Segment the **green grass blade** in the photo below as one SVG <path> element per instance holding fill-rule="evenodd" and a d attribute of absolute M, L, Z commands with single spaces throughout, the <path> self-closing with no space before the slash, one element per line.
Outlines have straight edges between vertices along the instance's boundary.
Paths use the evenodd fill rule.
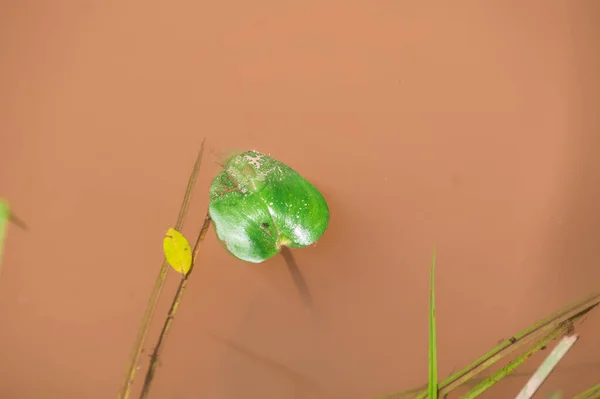
<path fill-rule="evenodd" d="M 0 200 L 0 273 L 2 269 L 2 261 L 4 244 L 5 236 L 6 231 L 8 222 L 10 218 L 10 210 L 8 202 L 4 200 Z"/>
<path fill-rule="evenodd" d="M 429 370 L 428 393 L 428 399 L 437 399 L 438 397 L 437 360 L 436 328 L 435 317 L 435 299 L 434 284 L 435 266 L 436 252 L 434 249 L 431 266 L 430 287 L 430 301 L 429 324 Z"/>
<path fill-rule="evenodd" d="M 513 372 L 534 354 L 546 347 L 548 344 L 562 335 L 568 333 L 573 327 L 573 321 L 579 318 L 589 311 L 589 309 L 574 316 L 569 322 L 563 323 L 537 342 L 531 348 L 511 362 L 506 366 L 479 384 L 465 395 L 460 398 L 463 399 L 472 399 L 480 395 L 485 391 L 508 375 Z"/>
<path fill-rule="evenodd" d="M 546 358 L 527 383 L 519 393 L 516 399 L 529 399 L 536 393 L 539 388 L 562 359 L 575 343 L 579 337 L 576 333 L 571 335 L 564 336 L 560 342 Z"/>
<path fill-rule="evenodd" d="M 140 322 L 132 350 L 128 359 L 126 374 L 117 397 L 119 399 L 129 399 L 133 383 L 137 372 L 142 350 L 149 328 L 150 323 L 153 319 L 163 288 L 169 267 L 168 260 L 164 259 L 158 274 L 144 313 Z M 193 168 L 188 181 L 186 189 L 179 212 L 177 221 L 174 227 L 179 231 L 183 230 L 184 223 L 191 200 L 193 190 L 203 157 L 205 140 L 203 139 Z"/>
<path fill-rule="evenodd" d="M 560 328 L 553 331 L 541 340 L 533 347 L 503 368 L 479 384 L 462 397 L 460 399 L 471 399 L 476 398 L 515 370 L 530 357 L 559 336 L 559 335 L 565 332 Z"/>
<path fill-rule="evenodd" d="M 600 302 L 600 291 L 596 291 L 572 303 L 560 310 L 535 323 L 504 341 L 474 361 L 469 365 L 455 373 L 438 384 L 439 394 L 444 396 L 466 382 L 475 380 L 477 375 L 516 350 L 549 333 L 563 323 L 569 320 L 573 322 L 581 315 L 595 308 Z M 427 384 L 422 387 L 386 395 L 380 395 L 373 399 L 396 399 L 408 397 L 419 399 L 425 399 L 428 395 Z M 416 390 L 421 391 L 415 395 Z"/>
<path fill-rule="evenodd" d="M 591 399 L 600 397 L 600 383 L 599 383 L 584 391 L 578 394 L 571 399 Z"/>

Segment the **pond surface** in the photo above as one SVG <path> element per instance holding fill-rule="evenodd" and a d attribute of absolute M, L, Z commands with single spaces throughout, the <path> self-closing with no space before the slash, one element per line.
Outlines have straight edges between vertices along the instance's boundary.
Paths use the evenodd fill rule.
<path fill-rule="evenodd" d="M 418 2 L 378 1 L 288 1 L 128 2 L 71 1 L 6 5 L 0 25 L 3 60 L 0 70 L 0 191 L 30 230 L 9 230 L 0 285 L 0 397 L 8 399 L 116 398 L 135 333 L 162 260 L 162 235 L 174 224 L 189 175 L 202 139 L 207 138 L 205 157 L 183 233 L 192 238 L 200 228 L 208 203 L 208 189 L 223 154 L 251 150 L 267 153 L 295 169 L 323 193 L 332 212 L 329 228 L 315 246 L 292 251 L 312 295 L 313 312 L 307 312 L 281 255 L 260 264 L 247 264 L 227 254 L 210 229 L 160 362 L 151 397 L 164 399 L 367 398 L 417 387 L 427 380 L 428 291 L 430 258 L 435 246 L 438 255 L 436 279 L 440 378 L 463 367 L 496 344 L 567 303 L 600 288 L 596 249 L 600 238 L 600 116 L 600 58 L 596 47 L 600 31 L 600 4 L 591 2 L 513 2 L 429 7 Z M 542 390 L 573 394 L 598 382 L 600 372 L 599 315 L 594 311 L 578 329 L 582 337 Z M 133 392 L 137 394 L 157 334 L 170 301 L 166 297 L 160 303 Z M 489 398 L 514 397 L 528 377 L 517 374 L 483 396 Z M 163 292 L 170 297 L 179 279 L 171 273 Z M 543 357 L 537 357 L 526 368 L 533 371 Z"/>

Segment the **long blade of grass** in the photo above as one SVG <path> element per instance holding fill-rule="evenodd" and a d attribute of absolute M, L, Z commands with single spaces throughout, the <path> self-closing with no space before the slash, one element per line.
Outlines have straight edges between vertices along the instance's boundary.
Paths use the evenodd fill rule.
<path fill-rule="evenodd" d="M 10 210 L 9 203 L 4 200 L 0 200 L 0 273 L 2 269 L 2 261 L 4 244 L 4 240 L 8 222 L 10 215 Z"/>
<path fill-rule="evenodd" d="M 429 399 L 437 399 L 438 397 L 437 360 L 436 328 L 435 311 L 435 297 L 434 286 L 435 266 L 436 252 L 434 249 L 431 266 L 430 285 L 430 300 L 429 323 L 429 371 L 428 394 Z"/>
<path fill-rule="evenodd" d="M 597 384 L 582 392 L 573 397 L 572 399 L 596 399 L 600 398 L 600 383 Z"/>
<path fill-rule="evenodd" d="M 440 385 L 440 390 L 443 394 L 448 393 L 481 372 L 507 356 L 516 350 L 528 344 L 541 336 L 548 333 L 560 325 L 572 319 L 574 320 L 579 313 L 589 311 L 600 303 L 600 292 L 597 292 L 554 313 L 550 316 L 518 333 L 506 340 L 466 368 L 460 371 L 444 381 Z"/>
<path fill-rule="evenodd" d="M 440 395 L 445 395 L 476 376 L 478 374 L 491 366 L 517 349 L 525 345 L 544 334 L 547 334 L 558 326 L 571 318 L 578 313 L 589 311 L 600 303 L 600 291 L 598 291 L 570 304 L 562 309 L 535 323 L 501 343 L 466 367 L 455 373 L 440 383 L 438 387 Z M 373 399 L 389 399 L 409 397 L 413 397 L 419 399 L 425 399 L 428 395 L 428 390 L 426 384 L 424 386 L 406 391 L 387 395 L 379 396 Z M 420 392 L 416 395 L 413 393 L 418 390 Z"/>
<path fill-rule="evenodd" d="M 136 373 L 143 346 L 149 327 L 151 321 L 154 315 L 165 281 L 169 266 L 167 261 L 164 259 L 155 282 L 151 295 L 148 301 L 146 309 L 141 321 L 131 354 L 128 360 L 126 375 L 120 391 L 118 395 L 118 399 L 128 399 L 130 395 L 133 383 Z M 193 190 L 202 160 L 204 149 L 205 139 L 203 139 L 193 168 L 188 181 L 185 194 L 183 198 L 175 228 L 176 230 L 181 231 L 188 210 L 192 195 Z"/>
<path fill-rule="evenodd" d="M 139 398 L 143 399 L 148 397 L 158 363 L 159 358 L 167 336 L 178 309 L 187 284 L 195 265 L 200 246 L 206 235 L 211 222 L 209 214 L 207 212 L 204 223 L 199 233 L 194 245 L 194 249 L 192 259 L 192 265 L 188 273 L 183 275 L 173 300 L 171 307 L 165 320 L 157 342 L 152 353 L 149 367 L 147 371 L 143 387 Z"/>
<path fill-rule="evenodd" d="M 556 328 L 544 337 L 535 343 L 535 345 L 497 372 L 483 381 L 465 395 L 461 396 L 461 399 L 474 399 L 515 370 L 533 355 L 547 346 L 552 341 L 561 335 L 568 333 L 572 328 L 572 323 L 564 323 Z"/>
<path fill-rule="evenodd" d="M 536 393 L 539 388 L 562 359 L 575 343 L 579 337 L 577 334 L 567 336 L 563 337 L 556 347 L 553 350 L 546 358 L 517 396 L 516 399 L 529 399 Z"/>

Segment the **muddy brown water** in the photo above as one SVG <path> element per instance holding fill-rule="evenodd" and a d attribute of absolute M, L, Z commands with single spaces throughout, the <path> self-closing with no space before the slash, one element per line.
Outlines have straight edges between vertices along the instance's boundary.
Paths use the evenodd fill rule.
<path fill-rule="evenodd" d="M 226 254 L 211 229 L 165 348 L 151 397 L 167 399 L 208 398 L 364 398 L 416 387 L 427 379 L 427 321 L 429 260 L 434 246 L 438 249 L 437 299 L 440 375 L 446 377 L 505 338 L 570 301 L 599 288 L 600 276 L 596 247 L 600 239 L 600 113 L 599 3 L 591 1 L 460 3 L 453 4 L 388 1 L 308 1 L 292 3 L 263 0 L 251 2 L 4 2 L 1 15 L 0 118 L 0 191 L 30 228 L 28 232 L 10 228 L 0 285 L 0 395 L 1 399 L 116 398 L 137 327 L 161 261 L 163 233 L 174 223 L 188 176 L 203 137 L 207 137 L 207 152 L 184 233 L 191 236 L 202 226 L 210 180 L 219 170 L 215 153 L 254 149 L 274 155 L 313 182 L 326 195 L 332 214 L 330 227 L 316 246 L 293 252 L 311 291 L 316 316 L 305 311 L 282 256 L 258 265 L 246 264 Z M 544 394 L 558 388 L 570 395 L 597 382 L 600 374 L 599 315 L 595 311 L 579 329 L 583 336 L 542 390 Z M 519 375 L 504 382 L 483 397 L 513 398 L 527 378 Z M 178 280 L 171 276 L 164 291 L 171 294 Z M 165 314 L 169 301 L 163 300 L 157 314 Z M 151 340 L 145 348 L 143 367 L 151 348 Z M 161 323 L 155 322 L 151 333 L 154 338 Z"/>

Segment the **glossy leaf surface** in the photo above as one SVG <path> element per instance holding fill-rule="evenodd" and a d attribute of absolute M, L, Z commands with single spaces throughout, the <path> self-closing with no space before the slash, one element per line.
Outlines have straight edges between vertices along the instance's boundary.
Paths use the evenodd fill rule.
<path fill-rule="evenodd" d="M 258 264 L 279 253 L 282 245 L 294 248 L 301 248 L 315 243 L 324 233 L 328 225 L 330 216 L 328 206 L 322 194 L 310 183 L 295 171 L 284 164 L 267 155 L 254 151 L 248 151 L 231 157 L 225 164 L 224 171 L 215 177 L 211 185 L 209 210 L 218 237 L 232 254 L 242 260 Z"/>

